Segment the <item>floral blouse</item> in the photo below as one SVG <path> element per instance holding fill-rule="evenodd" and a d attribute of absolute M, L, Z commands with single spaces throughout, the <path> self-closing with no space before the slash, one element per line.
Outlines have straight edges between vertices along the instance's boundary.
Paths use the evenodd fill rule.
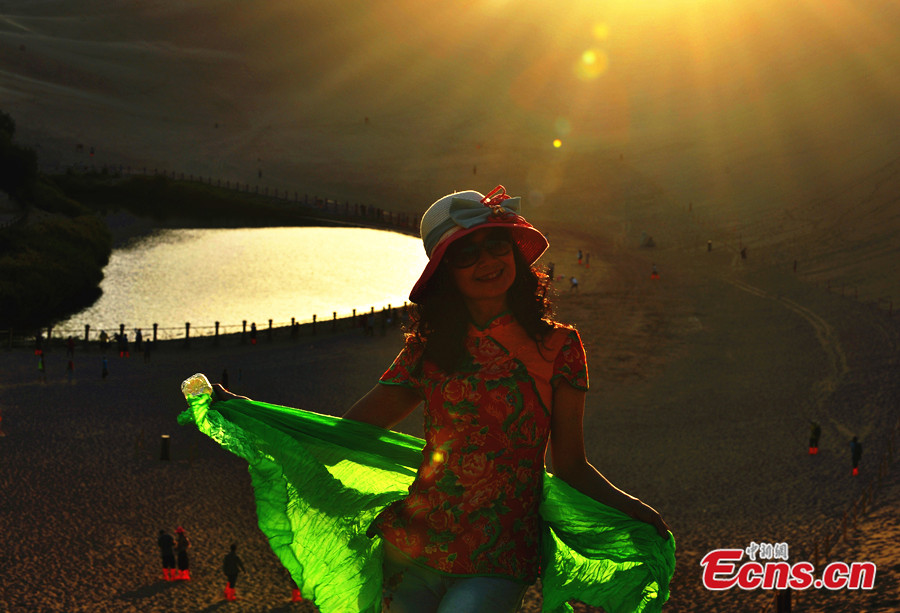
<path fill-rule="evenodd" d="M 532 340 L 510 314 L 503 314 L 482 330 L 470 324 L 466 345 L 468 353 L 465 366 L 450 376 L 426 361 L 417 377 L 414 373 L 423 351 L 421 344 L 409 341 L 379 382 L 415 389 L 424 399 L 425 441 L 423 460 L 407 497 L 385 508 L 373 525 L 382 536 L 413 560 L 446 574 L 504 576 L 530 584 L 538 576 L 540 543 L 539 509 L 545 453 L 550 431 L 553 389 L 560 377 L 577 389 L 587 390 L 588 378 L 584 349 L 577 331 L 559 324 L 541 345 Z"/>

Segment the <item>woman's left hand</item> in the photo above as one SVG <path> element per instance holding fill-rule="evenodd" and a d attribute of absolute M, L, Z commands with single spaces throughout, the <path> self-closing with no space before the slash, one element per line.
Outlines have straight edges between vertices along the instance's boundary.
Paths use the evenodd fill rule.
<path fill-rule="evenodd" d="M 639 500 L 635 499 L 633 505 L 625 511 L 628 515 L 637 520 L 642 521 L 651 525 L 655 528 L 660 536 L 665 539 L 669 538 L 670 529 L 659 513 L 659 512 Z"/>

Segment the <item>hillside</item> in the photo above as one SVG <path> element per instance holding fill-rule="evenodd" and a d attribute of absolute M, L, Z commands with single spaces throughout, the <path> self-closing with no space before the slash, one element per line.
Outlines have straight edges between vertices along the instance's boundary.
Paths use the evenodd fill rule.
<path fill-rule="evenodd" d="M 809 2 L 679 0 L 633 8 L 629 2 L 573 3 L 563 12 L 548 2 L 450 1 L 437 6 L 415 2 L 318 2 L 198 0 L 168 4 L 152 0 L 5 1 L 0 9 L 0 93 L 5 107 L 21 126 L 21 139 L 37 149 L 45 168 L 84 164 L 159 168 L 334 197 L 397 210 L 417 211 L 448 190 L 502 184 L 525 197 L 534 216 L 583 222 L 637 215 L 648 228 L 629 227 L 633 235 L 646 230 L 666 242 L 664 216 L 689 210 L 718 241 L 749 245 L 753 255 L 776 254 L 780 262 L 801 259 L 800 273 L 813 280 L 858 286 L 867 296 L 900 295 L 896 282 L 877 274 L 896 260 L 896 188 L 900 151 L 900 72 L 900 6 L 888 0 Z"/>

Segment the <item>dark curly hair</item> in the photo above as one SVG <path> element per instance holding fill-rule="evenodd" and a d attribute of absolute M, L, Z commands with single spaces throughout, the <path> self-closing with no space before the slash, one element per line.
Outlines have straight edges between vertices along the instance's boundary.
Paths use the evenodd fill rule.
<path fill-rule="evenodd" d="M 422 361 L 431 361 L 445 372 L 450 373 L 458 371 L 466 355 L 465 341 L 470 318 L 463 296 L 459 290 L 446 263 L 442 262 L 428 284 L 421 302 L 409 306 L 410 320 L 406 330 L 408 337 L 424 346 Z M 509 309 L 517 321 L 536 343 L 541 344 L 553 327 L 554 310 L 550 298 L 550 285 L 547 276 L 533 268 L 524 258 L 512 240 L 515 268 L 515 279 L 507 293 Z M 422 365 L 421 361 L 415 368 L 420 372 Z"/>

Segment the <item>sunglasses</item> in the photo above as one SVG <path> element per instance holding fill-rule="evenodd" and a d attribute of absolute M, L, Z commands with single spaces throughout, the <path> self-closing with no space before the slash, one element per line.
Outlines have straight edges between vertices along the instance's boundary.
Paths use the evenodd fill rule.
<path fill-rule="evenodd" d="M 509 239 L 501 238 L 487 239 L 480 243 L 473 243 L 467 242 L 460 244 L 454 244 L 449 247 L 444 257 L 445 261 L 451 266 L 455 268 L 467 268 L 473 266 L 480 258 L 482 251 L 486 251 L 491 255 L 495 257 L 500 257 L 508 255 L 512 249 L 512 244 Z"/>

